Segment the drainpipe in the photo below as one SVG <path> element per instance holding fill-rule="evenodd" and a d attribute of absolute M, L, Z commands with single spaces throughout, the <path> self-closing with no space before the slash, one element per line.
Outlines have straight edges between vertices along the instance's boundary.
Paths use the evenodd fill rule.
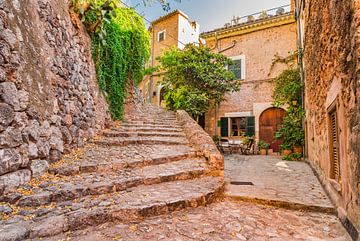
<path fill-rule="evenodd" d="M 297 22 L 297 35 L 298 61 L 300 73 L 300 77 L 302 86 L 302 108 L 305 109 L 305 90 L 304 92 L 305 86 L 305 76 L 303 62 L 303 50 L 302 35 L 300 17 L 300 1 L 302 0 L 295 0 L 295 18 Z M 305 123 L 305 117 L 302 122 L 303 129 L 305 132 L 305 140 L 307 140 L 306 136 Z M 303 150 L 303 154 L 304 158 L 307 152 L 306 147 L 306 145 L 304 145 Z"/>
<path fill-rule="evenodd" d="M 221 53 L 226 51 L 235 47 L 237 43 L 237 40 L 233 40 L 232 43 L 232 45 L 227 47 L 223 49 L 218 51 L 218 53 Z"/>

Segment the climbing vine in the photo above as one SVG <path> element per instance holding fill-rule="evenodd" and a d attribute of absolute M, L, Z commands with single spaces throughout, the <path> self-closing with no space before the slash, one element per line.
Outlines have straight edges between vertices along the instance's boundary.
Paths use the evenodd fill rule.
<path fill-rule="evenodd" d="M 126 86 L 129 81 L 139 82 L 142 78 L 144 73 L 144 66 L 150 55 L 150 37 L 142 19 L 133 9 L 123 7 L 115 0 L 72 0 L 72 6 L 74 11 L 78 13 L 80 18 L 85 26 L 91 37 L 92 43 L 92 53 L 95 64 L 99 86 L 108 101 L 111 114 L 113 119 L 122 119 L 123 115 L 125 99 L 126 99 Z"/>
<path fill-rule="evenodd" d="M 305 112 L 302 106 L 302 86 L 300 77 L 300 73 L 298 68 L 284 70 L 275 80 L 275 86 L 273 95 L 274 101 L 274 106 L 278 107 L 283 106 L 287 106 L 287 114 L 284 118 L 283 124 L 279 130 L 276 134 L 276 138 L 283 140 L 282 149 L 290 150 L 296 147 L 301 147 L 304 143 L 304 133 L 302 123 L 303 119 L 305 115 Z"/>
<path fill-rule="evenodd" d="M 292 51 L 294 52 L 289 52 L 289 55 L 285 57 L 281 57 L 279 54 L 275 54 L 275 55 L 272 61 L 268 75 L 269 76 L 270 76 L 274 68 L 277 63 L 281 63 L 287 65 L 288 68 L 294 68 L 294 67 L 296 64 L 296 60 L 298 55 L 298 51 Z"/>

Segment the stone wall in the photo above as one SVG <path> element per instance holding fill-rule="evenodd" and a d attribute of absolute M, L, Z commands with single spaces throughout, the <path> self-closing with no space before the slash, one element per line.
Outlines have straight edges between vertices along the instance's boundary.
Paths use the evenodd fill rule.
<path fill-rule="evenodd" d="M 98 90 L 95 71 L 90 52 L 90 40 L 76 16 L 69 14 L 69 0 L 0 0 L 0 194 L 29 180 L 33 176 L 41 175 L 47 167 L 49 162 L 59 160 L 64 153 L 68 153 L 71 149 L 83 145 L 86 140 L 94 135 L 103 128 L 108 118 L 107 107 Z"/>
<path fill-rule="evenodd" d="M 339 208 L 338 210 L 342 217 L 347 217 L 360 231 L 360 66 L 359 62 L 360 54 L 360 40 L 359 36 L 360 28 L 360 2 L 351 0 L 336 1 L 326 0 L 316 0 L 314 1 L 306 1 L 306 6 L 304 11 L 305 27 L 304 51 L 305 73 L 305 86 L 307 117 L 307 136 L 308 158 L 323 180 L 328 183 L 327 187 Z M 331 169 L 329 143 L 329 118 L 328 109 L 335 103 L 338 121 L 341 182 L 338 189 L 330 177 Z M 348 229 L 352 229 L 348 222 L 343 220 L 348 225 Z"/>
<path fill-rule="evenodd" d="M 220 153 L 211 137 L 199 126 L 195 120 L 191 118 L 187 112 L 182 110 L 176 112 L 177 119 L 182 126 L 186 135 L 186 136 L 190 143 L 196 150 L 198 155 L 205 157 L 208 161 L 211 168 L 214 172 L 214 175 L 218 175 L 223 176 L 224 174 L 224 156 Z"/>

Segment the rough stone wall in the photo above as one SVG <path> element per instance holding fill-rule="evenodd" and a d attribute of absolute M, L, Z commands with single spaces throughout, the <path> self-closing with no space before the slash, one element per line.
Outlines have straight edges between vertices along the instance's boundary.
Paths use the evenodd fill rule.
<path fill-rule="evenodd" d="M 336 103 L 339 129 L 340 155 L 340 165 L 342 181 L 340 184 L 341 192 L 333 191 L 337 197 L 337 204 L 355 226 L 360 230 L 360 104 L 360 66 L 359 62 L 360 52 L 360 40 L 359 36 L 360 30 L 360 2 L 352 0 L 335 1 L 329 0 L 306 1 L 306 7 L 304 11 L 305 20 L 304 63 L 305 61 L 306 86 L 307 134 L 308 158 L 323 179 L 329 182 L 330 176 L 329 122 L 328 109 L 332 103 Z"/>
<path fill-rule="evenodd" d="M 90 39 L 75 16 L 71 18 L 69 12 L 69 1 L 65 0 L 0 0 L 0 194 L 29 180 L 33 177 L 41 174 L 47 167 L 49 162 L 60 159 L 62 154 L 67 153 L 73 148 L 83 145 L 85 140 L 95 135 L 99 130 L 103 128 L 108 117 L 106 103 L 100 95 L 97 87 L 95 70 L 90 51 Z"/>
<path fill-rule="evenodd" d="M 209 164 L 214 172 L 214 175 L 218 175 L 223 176 L 224 174 L 224 156 L 220 153 L 211 137 L 201 128 L 193 118 L 191 118 L 187 112 L 182 110 L 176 112 L 177 119 L 182 126 L 187 137 L 191 145 L 193 145 L 199 156 L 204 156 L 208 160 Z"/>

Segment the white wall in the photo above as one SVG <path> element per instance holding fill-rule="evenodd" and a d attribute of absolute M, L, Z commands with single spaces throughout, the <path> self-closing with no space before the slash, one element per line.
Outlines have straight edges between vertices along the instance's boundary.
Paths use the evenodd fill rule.
<path fill-rule="evenodd" d="M 179 18 L 179 26 L 178 41 L 179 39 L 178 47 L 179 49 L 183 49 L 185 46 L 182 44 L 194 43 L 198 43 L 199 41 L 200 31 L 200 27 L 197 23 L 195 29 L 194 27 L 184 16 L 180 15 Z"/>

